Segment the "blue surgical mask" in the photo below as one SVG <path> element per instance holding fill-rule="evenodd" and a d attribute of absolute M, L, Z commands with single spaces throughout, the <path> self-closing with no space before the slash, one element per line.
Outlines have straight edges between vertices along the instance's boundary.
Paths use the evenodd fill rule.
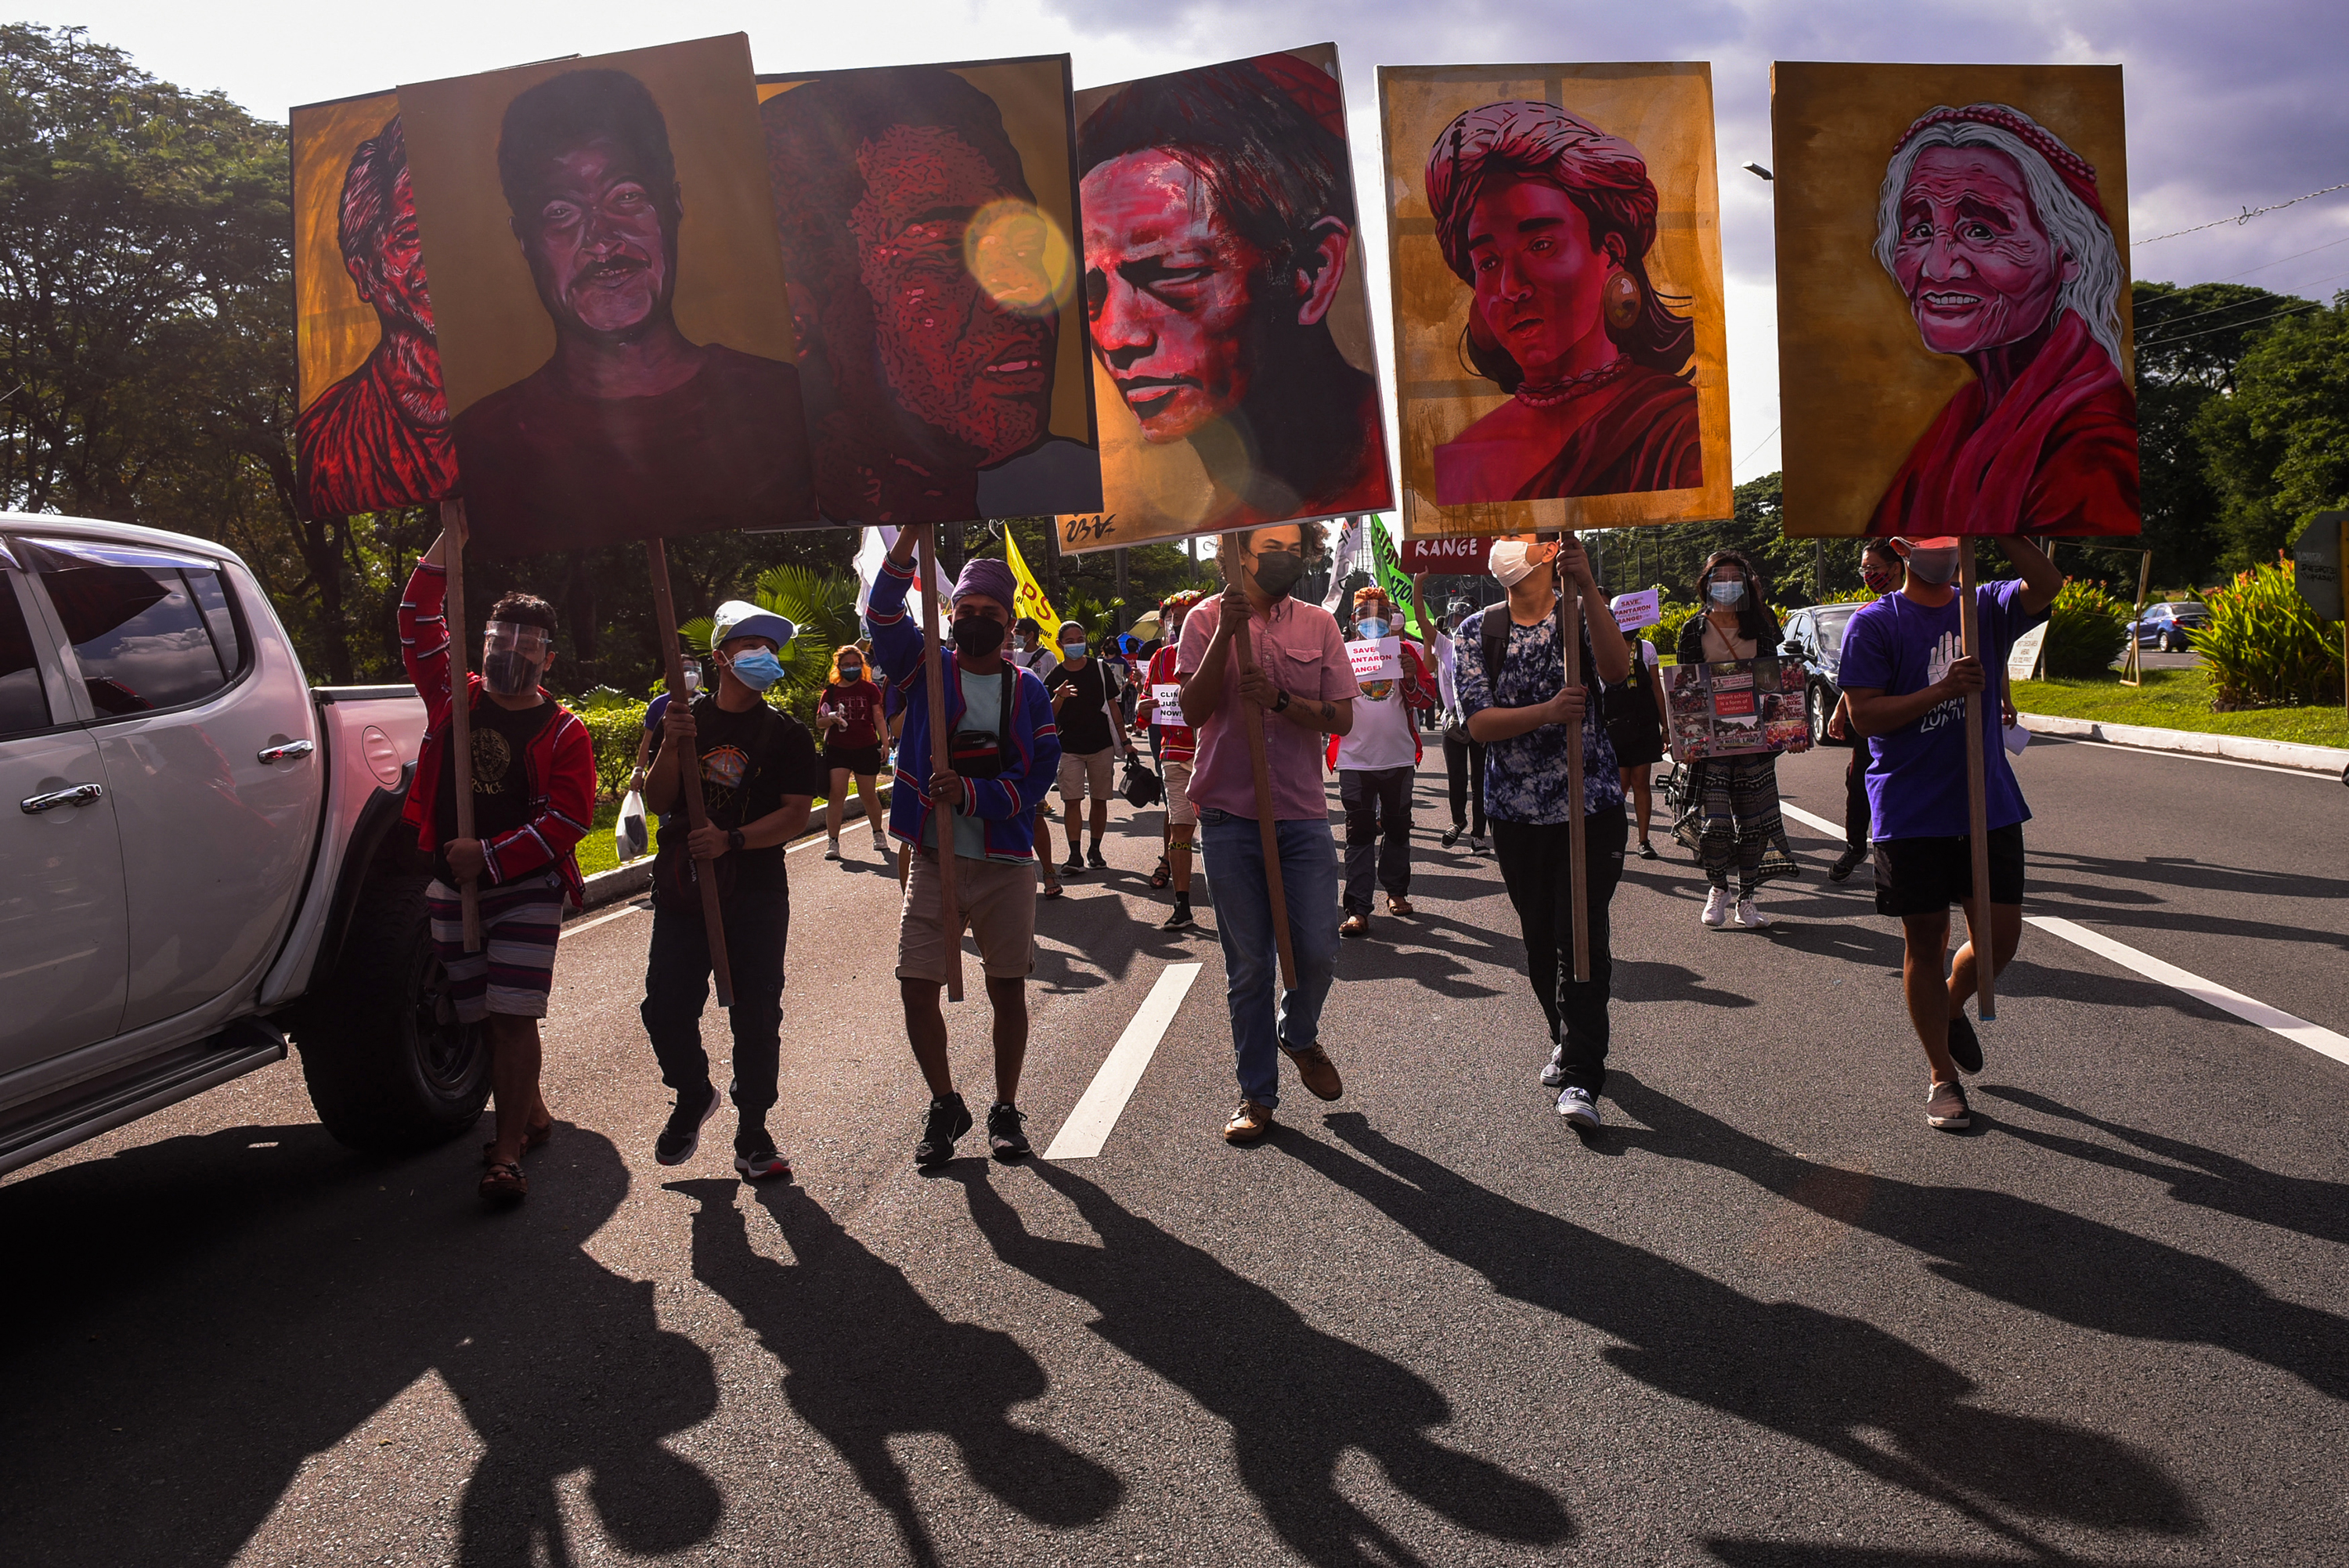
<path fill-rule="evenodd" d="M 1745 597 L 1745 587 L 1742 582 L 1728 581 L 1710 583 L 1707 589 L 1710 599 L 1716 604 L 1725 607 L 1738 605 Z"/>
<path fill-rule="evenodd" d="M 752 691 L 762 693 L 782 677 L 783 668 L 777 655 L 765 649 L 755 649 L 734 655 L 730 666 L 737 677 Z"/>
<path fill-rule="evenodd" d="M 1365 617 L 1357 624 L 1361 640 L 1370 641 L 1381 639 L 1388 634 L 1390 622 L 1381 617 Z"/>

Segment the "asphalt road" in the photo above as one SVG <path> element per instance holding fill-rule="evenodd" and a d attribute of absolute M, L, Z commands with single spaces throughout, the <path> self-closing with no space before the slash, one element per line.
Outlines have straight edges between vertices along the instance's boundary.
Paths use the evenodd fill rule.
<path fill-rule="evenodd" d="M 1147 886 L 1157 819 L 1116 811 L 1109 873 L 1043 908 L 1026 1103 L 1044 1148 L 1170 964 L 1204 965 L 1097 1158 L 997 1167 L 976 1140 L 942 1176 L 909 1167 L 922 1099 L 893 998 L 894 878 L 797 853 L 780 1133 L 798 1182 L 754 1192 L 730 1177 L 723 1114 L 694 1165 L 667 1171 L 650 1154 L 667 1105 L 635 1016 L 648 915 L 581 923 L 561 949 L 545 1092 L 561 1122 L 519 1212 L 484 1216 L 472 1201 L 476 1139 L 399 1162 L 360 1160 L 325 1137 L 289 1062 L 26 1171 L 0 1186 L 0 1562 L 10 1563 L 2311 1563 L 2341 1561 L 2349 1363 L 2349 1067 L 2033 927 L 2004 983 L 1971 1136 L 1925 1129 L 1921 1060 L 1899 1011 L 1896 937 L 1857 880 L 1827 884 L 1828 836 L 1790 821 L 1806 877 L 1765 892 L 1771 933 L 1702 930 L 1702 880 L 1681 852 L 1631 865 L 1615 905 L 1616 1039 L 1604 1133 L 1579 1142 L 1535 1082 L 1545 1046 L 1494 862 L 1421 841 L 1413 891 L 1421 909 L 1346 945 L 1324 1036 L 1348 1078 L 1342 1103 L 1286 1098 L 1277 1136 L 1244 1151 L 1216 1136 L 1234 1097 L 1214 939 L 1161 935 Z M 2349 1033 L 2348 792 L 2333 779 L 2041 739 L 2026 753 L 2032 914 L 2062 918 L 2337 1033 Z M 1784 762 L 1788 803 L 1839 819 L 1843 752 Z M 958 1069 L 985 1088 L 985 1012 L 951 1009 Z"/>

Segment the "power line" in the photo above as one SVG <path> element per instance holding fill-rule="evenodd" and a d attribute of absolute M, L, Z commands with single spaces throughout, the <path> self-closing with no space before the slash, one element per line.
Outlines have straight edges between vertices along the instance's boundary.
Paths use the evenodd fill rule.
<path fill-rule="evenodd" d="M 1777 435 L 1783 422 L 1779 425 L 1774 425 L 1773 428 L 1744 458 L 1733 465 L 1733 473 L 1735 467 L 1741 466 L 1749 461 Z"/>
<path fill-rule="evenodd" d="M 2231 223 L 2240 226 L 2254 217 L 2286 208 L 2324 194 L 2349 189 L 2349 181 L 2284 201 L 2258 208 L 2244 208 L 2239 215 L 2214 221 L 2132 242 L 2132 248 Z"/>
<path fill-rule="evenodd" d="M 2219 332 L 2241 330 L 2266 322 L 2325 308 L 2320 302 L 2303 302 L 2298 304 L 2248 322 L 2223 325 L 2177 336 L 2158 340 L 2155 346 L 2165 346 Z"/>

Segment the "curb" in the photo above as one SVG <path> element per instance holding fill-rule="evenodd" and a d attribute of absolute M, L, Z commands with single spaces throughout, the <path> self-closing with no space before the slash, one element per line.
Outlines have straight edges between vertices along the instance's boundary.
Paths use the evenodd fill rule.
<path fill-rule="evenodd" d="M 605 872 L 585 878 L 585 898 L 577 913 L 583 913 L 650 892 L 654 856 L 647 855 Z M 823 830 L 819 823 L 787 849 L 821 835 Z M 885 799 L 889 795 L 890 784 L 883 783 L 877 791 Z"/>
<path fill-rule="evenodd" d="M 2349 772 L 2349 749 L 2271 740 L 2257 738 L 2124 725 L 2110 725 L 2086 719 L 2022 713 L 2019 717 L 2024 727 L 2035 733 L 2075 738 L 2144 749 L 2216 757 L 2307 771 L 2340 775 Z"/>

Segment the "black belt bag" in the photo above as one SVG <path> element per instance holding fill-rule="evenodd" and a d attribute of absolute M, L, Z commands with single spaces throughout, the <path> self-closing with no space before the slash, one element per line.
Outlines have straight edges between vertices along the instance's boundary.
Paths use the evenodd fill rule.
<path fill-rule="evenodd" d="M 1004 772 L 1012 706 L 1012 693 L 1020 670 L 1007 661 L 1003 680 L 999 728 L 997 734 L 969 730 L 953 731 L 948 739 L 948 768 L 960 778 L 995 779 Z"/>

